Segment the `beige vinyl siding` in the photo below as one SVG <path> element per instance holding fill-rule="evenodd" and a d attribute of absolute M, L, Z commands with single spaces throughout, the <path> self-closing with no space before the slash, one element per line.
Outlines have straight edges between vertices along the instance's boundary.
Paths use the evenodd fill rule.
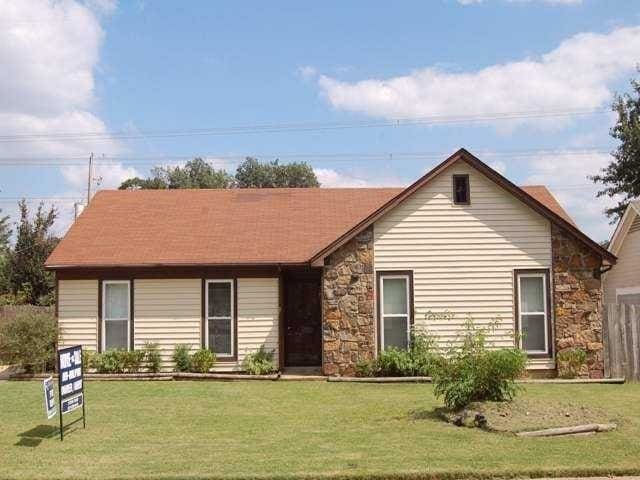
<path fill-rule="evenodd" d="M 76 345 L 81 345 L 89 350 L 97 350 L 98 312 L 98 280 L 58 280 L 58 310 L 59 342 L 61 347 Z"/>
<path fill-rule="evenodd" d="M 610 303 L 616 303 L 616 289 L 623 288 L 640 287 L 640 229 L 627 233 L 617 254 L 618 258 L 617 262 L 610 271 L 606 273 L 604 281 L 605 293 L 605 302 Z"/>
<path fill-rule="evenodd" d="M 500 325 L 491 339 L 499 346 L 513 345 L 514 315 L 514 296 L 513 281 L 514 269 L 550 268 L 552 263 L 550 222 L 466 163 L 458 162 L 443 172 L 374 224 L 374 250 L 376 271 L 393 270 L 413 270 L 415 323 L 425 327 L 445 345 L 454 340 L 461 331 L 467 315 L 471 315 L 477 324 L 486 324 L 494 319 L 500 318 Z M 452 174 L 468 174 L 470 179 L 471 205 L 454 205 L 452 199 Z M 455 316 L 449 321 L 436 315 L 426 319 L 428 312 L 436 313 L 452 312 Z"/>
<path fill-rule="evenodd" d="M 200 348 L 201 342 L 201 279 L 135 279 L 134 284 L 134 344 L 136 349 L 142 348 L 147 341 L 158 343 L 162 357 L 164 369 L 171 369 L 172 355 L 177 344 L 190 344 L 194 350 Z"/>
<path fill-rule="evenodd" d="M 240 367 L 246 354 L 254 352 L 264 345 L 267 350 L 274 350 L 274 362 L 278 365 L 279 315 L 279 278 L 238 278 L 237 283 L 238 344 L 238 363 Z"/>

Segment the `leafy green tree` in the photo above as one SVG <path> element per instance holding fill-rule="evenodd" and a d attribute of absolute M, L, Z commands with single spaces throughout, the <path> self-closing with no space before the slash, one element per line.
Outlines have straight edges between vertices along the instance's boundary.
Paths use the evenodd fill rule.
<path fill-rule="evenodd" d="M 187 162 L 184 167 L 157 167 L 152 170 L 151 178 L 143 179 L 136 177 L 126 180 L 120 185 L 119 189 L 205 189 L 228 188 L 232 186 L 233 182 L 233 178 L 224 170 L 217 170 L 212 166 L 200 158 L 196 158 Z"/>
<path fill-rule="evenodd" d="M 597 197 L 606 196 L 612 197 L 620 195 L 621 199 L 616 206 L 605 210 L 606 215 L 612 219 L 612 223 L 618 220 L 624 212 L 630 200 L 640 196 L 640 81 L 631 79 L 632 92 L 621 95 L 617 95 L 612 107 L 618 116 L 617 123 L 611 130 L 610 135 L 621 142 L 612 155 L 614 159 L 599 174 L 591 177 L 594 182 L 603 184 L 604 188 L 597 193 Z"/>
<path fill-rule="evenodd" d="M 119 188 L 123 190 L 148 189 L 165 189 L 232 188 L 236 187 L 243 188 L 301 187 L 320 187 L 319 182 L 311 166 L 304 162 L 296 162 L 288 164 L 280 164 L 278 160 L 263 163 L 254 158 L 249 157 L 237 167 L 235 176 L 231 176 L 224 170 L 217 170 L 201 158 L 196 158 L 186 163 L 184 167 L 154 167 L 149 178 L 134 177 L 124 181 Z"/>
<path fill-rule="evenodd" d="M 278 160 L 262 163 L 256 159 L 248 156 L 245 161 L 238 166 L 235 177 L 236 181 L 236 185 L 240 188 L 263 188 L 286 187 L 290 188 L 301 187 L 319 187 L 320 184 L 311 166 L 305 162 L 295 162 L 287 164 L 280 164 Z"/>
<path fill-rule="evenodd" d="M 44 270 L 44 262 L 60 240 L 52 234 L 51 230 L 57 216 L 55 206 L 45 210 L 44 204 L 40 203 L 32 219 L 30 217 L 26 200 L 19 201 L 20 220 L 18 228 L 15 248 L 9 253 L 9 282 L 12 293 L 23 295 L 27 303 L 51 304 L 53 299 L 54 283 L 54 273 Z"/>

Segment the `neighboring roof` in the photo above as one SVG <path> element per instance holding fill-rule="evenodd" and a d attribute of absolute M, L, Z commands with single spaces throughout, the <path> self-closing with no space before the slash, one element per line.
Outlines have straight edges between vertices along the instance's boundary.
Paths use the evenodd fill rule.
<path fill-rule="evenodd" d="M 632 227 L 640 218 L 640 200 L 634 200 L 629 203 L 622 217 L 619 221 L 608 245 L 608 250 L 615 255 L 618 253 L 625 237 Z"/>
<path fill-rule="evenodd" d="M 77 267 L 174 265 L 287 264 L 306 262 L 315 253 L 403 190 L 396 188 L 300 188 L 292 189 L 172 190 L 99 191 L 45 263 L 48 268 Z"/>
<path fill-rule="evenodd" d="M 548 190 L 546 186 L 538 185 L 528 185 L 526 186 L 520 186 L 521 189 L 548 208 L 553 212 L 577 228 L 577 226 L 575 222 L 559 203 L 554 195 Z"/>
<path fill-rule="evenodd" d="M 324 258 L 377 220 L 389 211 L 394 208 L 439 174 L 458 161 L 464 161 L 543 216 L 576 238 L 586 246 L 611 263 L 615 263 L 617 257 L 578 229 L 574 224 L 521 188 L 517 186 L 466 150 L 462 148 L 434 168 L 371 214 L 329 245 L 316 253 L 311 260 L 312 265 L 321 265 Z"/>
<path fill-rule="evenodd" d="M 614 262 L 616 257 L 581 232 L 547 189 L 542 186 L 518 187 L 464 150 L 460 150 L 406 189 L 394 188 L 347 188 L 192 190 L 104 190 L 97 193 L 45 263 L 46 268 L 55 269 L 81 267 L 196 266 L 278 264 L 321 264 L 323 258 L 397 205 L 457 160 L 465 161 L 535 210 L 567 231 L 608 260 Z"/>

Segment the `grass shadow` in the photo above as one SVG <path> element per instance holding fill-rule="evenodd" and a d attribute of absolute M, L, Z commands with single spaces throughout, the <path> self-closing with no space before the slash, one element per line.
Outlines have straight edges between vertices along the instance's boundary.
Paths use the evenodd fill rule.
<path fill-rule="evenodd" d="M 409 411 L 408 415 L 410 419 L 416 421 L 425 420 L 429 420 L 441 422 L 444 420 L 443 413 L 446 409 L 443 407 L 437 407 L 430 410 L 426 409 L 417 409 Z"/>
<path fill-rule="evenodd" d="M 59 428 L 49 425 L 39 425 L 18 435 L 19 439 L 15 446 L 35 447 L 39 446 L 43 439 L 44 440 L 59 435 Z"/>

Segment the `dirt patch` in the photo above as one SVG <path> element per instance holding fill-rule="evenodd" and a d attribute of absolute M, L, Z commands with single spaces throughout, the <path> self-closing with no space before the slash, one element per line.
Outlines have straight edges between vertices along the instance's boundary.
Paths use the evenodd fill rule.
<path fill-rule="evenodd" d="M 614 416 L 602 409 L 573 402 L 556 402 L 552 404 L 524 399 L 517 399 L 512 402 L 477 402 L 470 404 L 467 408 L 453 412 L 445 408 L 437 409 L 435 413 L 439 418 L 459 426 L 476 427 L 497 432 L 518 432 L 560 427 L 566 427 L 585 424 L 604 423 L 615 421 Z"/>

